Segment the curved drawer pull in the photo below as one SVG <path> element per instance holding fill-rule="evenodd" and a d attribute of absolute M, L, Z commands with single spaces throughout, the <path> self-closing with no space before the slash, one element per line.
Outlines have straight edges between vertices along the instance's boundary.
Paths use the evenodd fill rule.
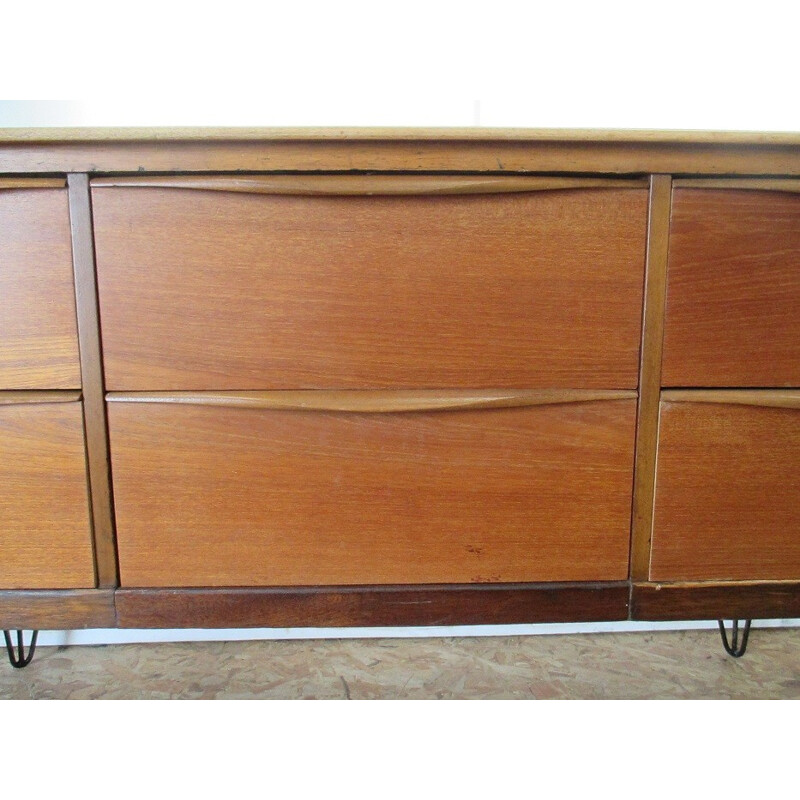
<path fill-rule="evenodd" d="M 675 179 L 674 184 L 675 188 L 713 189 L 722 190 L 776 191 L 790 193 L 800 193 L 800 179 L 772 179 L 766 178 L 720 179 L 710 178 L 708 179 Z"/>
<path fill-rule="evenodd" d="M 769 390 L 667 390 L 662 392 L 661 397 L 662 402 L 681 403 L 689 402 L 719 404 L 743 405 L 774 408 L 800 409 L 800 390 Z"/>
<path fill-rule="evenodd" d="M 611 400 L 636 399 L 636 391 L 619 390 L 380 390 L 357 391 L 300 390 L 296 391 L 206 392 L 165 392 L 109 393 L 106 398 L 110 402 L 176 404 L 281 410 L 354 412 L 361 413 L 382 413 L 489 408 L 507 408 Z"/>
<path fill-rule="evenodd" d="M 0 178 L 0 190 L 29 189 L 37 189 L 62 188 L 66 187 L 66 179 L 62 178 L 32 178 L 21 177 L 17 178 Z"/>
<path fill-rule="evenodd" d="M 646 179 L 621 179 L 521 176 L 428 176 L 383 174 L 379 175 L 266 175 L 193 177 L 183 176 L 142 176 L 99 178 L 92 181 L 92 188 L 119 187 L 164 188 L 276 195 L 347 196 L 394 195 L 455 195 L 521 193 L 541 191 L 605 188 L 648 188 Z"/>
<path fill-rule="evenodd" d="M 75 391 L 27 390 L 15 390 L 13 391 L 0 391 L 0 406 L 5 405 L 40 404 L 78 402 L 81 398 L 81 392 L 76 390 Z"/>

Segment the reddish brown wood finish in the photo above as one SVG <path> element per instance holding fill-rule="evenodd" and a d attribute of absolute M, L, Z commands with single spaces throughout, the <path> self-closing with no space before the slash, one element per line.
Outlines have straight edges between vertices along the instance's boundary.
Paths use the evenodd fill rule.
<path fill-rule="evenodd" d="M 81 386 L 67 199 L 66 190 L 54 188 L 0 189 L 0 389 L 44 389 L 77 388 Z"/>
<path fill-rule="evenodd" d="M 337 197 L 268 196 L 188 190 L 110 187 L 93 189 L 98 272 L 107 388 L 111 390 L 213 390 L 331 388 L 541 388 L 636 388 L 644 262 L 647 193 L 645 189 L 599 189 L 473 196 Z"/>
<path fill-rule="evenodd" d="M 16 591 L 0 591 L 0 629 L 53 629 L 112 628 L 117 626 L 114 602 L 114 594 L 112 590 L 87 589 L 58 591 L 48 590 Z"/>
<path fill-rule="evenodd" d="M 637 620 L 742 619 L 792 618 L 800 616 L 800 583 L 782 582 L 778 583 L 654 584 L 634 584 L 632 590 L 631 619 Z"/>
<path fill-rule="evenodd" d="M 664 354 L 662 381 L 664 386 L 737 386 L 769 387 L 800 386 L 800 194 L 764 191 L 676 188 L 673 194 Z"/>
<path fill-rule="evenodd" d="M 133 628 L 194 627 L 201 628 L 238 627 L 287 627 L 412 626 L 500 624 L 623 620 L 627 617 L 629 590 L 627 584 L 571 584 L 480 586 L 353 587 L 282 589 L 119 589 L 115 595 L 120 627 Z"/>
<path fill-rule="evenodd" d="M 330 413 L 195 407 L 116 402 L 108 406 L 122 585 L 127 587 L 456 583 L 623 580 L 627 575 L 635 408 L 634 399 L 514 409 L 393 414 Z"/>
<path fill-rule="evenodd" d="M 0 408 L 0 574 L 0 589 L 89 588 L 95 585 L 87 486 L 86 464 L 80 403 L 1 405 Z"/>
<path fill-rule="evenodd" d="M 796 409 L 682 402 L 662 403 L 656 487 L 655 512 L 650 581 L 711 580 L 783 580 L 800 579 L 800 414 Z"/>

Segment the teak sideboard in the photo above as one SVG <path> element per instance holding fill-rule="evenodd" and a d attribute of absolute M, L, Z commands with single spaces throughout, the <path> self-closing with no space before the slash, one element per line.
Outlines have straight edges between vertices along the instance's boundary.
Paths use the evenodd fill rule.
<path fill-rule="evenodd" d="M 787 617 L 800 615 L 800 135 L 516 130 L 0 130 L 0 621 L 5 629 L 422 625 Z"/>

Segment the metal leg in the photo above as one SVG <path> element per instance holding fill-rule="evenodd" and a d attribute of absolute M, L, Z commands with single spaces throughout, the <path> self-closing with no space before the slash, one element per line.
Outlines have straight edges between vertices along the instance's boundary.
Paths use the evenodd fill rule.
<path fill-rule="evenodd" d="M 10 662 L 12 667 L 20 669 L 25 667 L 30 664 L 34 654 L 38 635 L 38 630 L 32 631 L 31 641 L 26 656 L 22 630 L 16 630 L 17 645 L 16 652 L 12 642 L 11 631 L 4 630 L 4 634 L 5 642 Z"/>
<path fill-rule="evenodd" d="M 738 658 L 744 655 L 746 651 L 751 623 L 751 619 L 746 619 L 744 627 L 741 642 L 739 644 L 739 620 L 733 620 L 732 637 L 729 643 L 723 619 L 718 621 L 723 644 L 726 652 L 734 658 Z"/>

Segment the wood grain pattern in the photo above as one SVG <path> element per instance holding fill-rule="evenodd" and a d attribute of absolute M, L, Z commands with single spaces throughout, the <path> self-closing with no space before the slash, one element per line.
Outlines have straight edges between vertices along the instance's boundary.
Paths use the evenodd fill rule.
<path fill-rule="evenodd" d="M 0 190 L 0 356 L 0 389 L 60 389 L 79 388 L 81 384 L 79 364 L 68 212 L 66 191 L 52 188 Z"/>
<path fill-rule="evenodd" d="M 94 253 L 91 206 L 88 179 L 87 175 L 69 175 L 68 182 L 72 245 L 75 268 L 75 284 L 81 369 L 83 382 L 83 407 L 89 481 L 91 489 L 92 530 L 98 585 L 104 588 L 119 585 L 111 489 L 107 426 Z"/>
<path fill-rule="evenodd" d="M 637 392 L 626 390 L 505 390 L 483 391 L 465 390 L 367 391 L 349 390 L 341 391 L 206 392 L 108 393 L 107 402 L 149 403 L 268 409 L 333 411 L 364 413 L 386 413 L 477 408 L 511 408 L 637 398 Z"/>
<path fill-rule="evenodd" d="M 705 580 L 791 580 L 800 578 L 800 502 L 800 412 L 790 409 L 695 403 L 663 403 L 661 413 L 655 513 L 650 579 L 656 581 Z"/>
<path fill-rule="evenodd" d="M 493 194 L 599 188 L 646 188 L 647 184 L 643 179 L 625 180 L 614 178 L 591 178 L 547 176 L 441 175 L 434 176 L 396 175 L 245 175 L 189 177 L 184 175 L 160 176 L 123 176 L 93 179 L 92 186 L 100 188 L 115 187 L 162 188 L 278 195 L 345 196 L 376 195 L 454 195 Z"/>
<path fill-rule="evenodd" d="M 735 619 L 794 618 L 800 616 L 800 582 L 737 582 L 722 583 L 634 584 L 632 590 L 631 619 L 638 620 Z"/>
<path fill-rule="evenodd" d="M 629 588 L 625 583 L 601 584 L 493 585 L 361 587 L 283 589 L 255 588 L 193 589 L 119 589 L 115 595 L 120 628 L 308 627 L 464 625 L 623 620 L 627 617 Z"/>
<path fill-rule="evenodd" d="M 112 590 L 87 589 L 83 590 L 63 590 L 0 591 L 0 628 L 6 629 L 59 630 L 68 630 L 88 628 L 116 628 L 116 616 L 114 604 L 114 594 Z"/>
<path fill-rule="evenodd" d="M 95 584 L 89 515 L 83 428 L 79 403 L 47 405 L 0 405 L 0 487 L 0 589 L 70 588 L 92 588 Z"/>
<path fill-rule="evenodd" d="M 662 400 L 672 403 L 704 403 L 741 405 L 763 407 L 800 409 L 800 390 L 732 390 L 669 390 L 662 392 Z"/>
<path fill-rule="evenodd" d="M 800 386 L 800 195 L 777 192 L 685 189 L 674 190 L 663 367 L 663 385 L 679 387 L 771 387 Z"/>
<path fill-rule="evenodd" d="M 67 403 L 79 401 L 82 394 L 78 391 L 0 391 L 0 405 L 40 404 L 61 403 Z"/>
<path fill-rule="evenodd" d="M 196 390 L 396 388 L 636 388 L 646 220 L 646 191 L 633 188 L 464 197 L 274 197 L 158 189 L 95 188 L 93 194 L 106 379 L 109 390 Z"/>
<path fill-rule="evenodd" d="M 147 140 L 90 140 L 87 131 L 78 140 L 20 140 L 0 145 L 0 171 L 7 173 L 53 172 L 159 172 L 358 171 L 544 173 L 666 174 L 800 176 L 800 151 L 796 135 L 776 138 L 762 135 L 723 138 L 700 135 L 670 138 L 668 133 L 649 138 L 616 139 L 610 136 L 540 136 L 537 132 L 520 138 L 502 137 L 502 133 L 479 129 L 477 138 L 461 139 L 444 131 L 441 137 L 424 132 L 404 138 L 391 130 L 375 137 L 359 139 L 331 134 L 280 137 L 266 134 L 249 140 L 236 140 L 235 134 L 211 141 L 198 129 L 193 140 L 151 137 Z"/>
<path fill-rule="evenodd" d="M 128 587 L 451 583 L 621 580 L 627 577 L 635 401 L 622 400 L 536 408 L 370 415 L 111 403 L 109 415 L 122 585 Z"/>
<path fill-rule="evenodd" d="M 636 460 L 634 478 L 631 547 L 631 577 L 636 580 L 647 579 L 649 569 L 653 514 L 662 354 L 672 185 L 670 176 L 658 175 L 652 177 L 649 204 L 648 239 L 641 349 L 640 354 L 639 400 L 637 414 Z"/>

